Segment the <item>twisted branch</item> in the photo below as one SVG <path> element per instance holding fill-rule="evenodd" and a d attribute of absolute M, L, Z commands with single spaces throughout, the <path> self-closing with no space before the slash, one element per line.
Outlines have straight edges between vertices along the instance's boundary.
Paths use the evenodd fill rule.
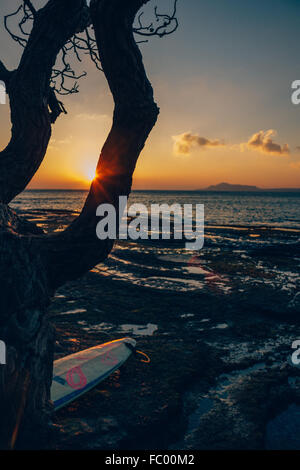
<path fill-rule="evenodd" d="M 96 171 L 96 176 L 92 183 L 85 205 L 80 215 L 64 232 L 51 236 L 43 237 L 41 244 L 50 283 L 54 289 L 68 280 L 77 278 L 107 257 L 113 246 L 113 240 L 99 240 L 96 235 L 96 226 L 99 220 L 96 216 L 96 208 L 103 203 L 113 204 L 118 214 L 119 195 L 130 195 L 132 178 L 138 158 L 152 129 L 156 122 L 159 111 L 154 101 L 152 87 L 148 79 L 143 65 L 142 56 L 134 38 L 132 26 L 136 12 L 149 0 L 91 0 L 91 11 L 103 70 L 113 96 L 115 104 L 112 128 L 102 149 Z"/>
<path fill-rule="evenodd" d="M 89 18 L 87 17 L 85 27 L 80 35 L 77 33 L 68 40 L 61 50 L 57 63 L 52 71 L 50 84 L 52 89 L 60 95 L 64 95 L 75 94 L 79 92 L 79 86 L 78 81 L 87 75 L 85 71 L 77 73 L 71 64 L 73 57 L 80 63 L 82 62 L 82 55 L 89 55 L 98 70 L 102 71 L 102 68 L 93 27 Z M 137 40 L 137 43 L 148 42 L 149 37 L 157 36 L 161 38 L 176 31 L 178 27 L 177 12 L 177 4 L 178 0 L 174 0 L 174 6 L 171 14 L 166 14 L 159 13 L 157 5 L 154 9 L 154 20 L 148 24 L 143 24 L 144 12 L 141 12 L 137 19 L 137 23 L 133 28 L 133 32 L 138 36 L 142 36 L 144 40 Z M 13 40 L 17 42 L 22 48 L 26 47 L 30 33 L 25 30 L 25 24 L 30 31 L 37 15 L 36 11 L 30 0 L 23 0 L 22 5 L 20 5 L 16 11 L 4 17 L 4 24 L 5 28 Z M 13 25 L 10 25 L 10 19 L 21 16 L 17 26 L 17 32 L 12 31 Z"/>
<path fill-rule="evenodd" d="M 174 0 L 173 12 L 170 14 L 162 14 L 158 12 L 158 8 L 156 5 L 154 9 L 155 22 L 152 21 L 149 25 L 145 25 L 141 22 L 144 16 L 144 12 L 142 12 L 138 15 L 137 22 L 137 26 L 134 27 L 133 30 L 137 35 L 149 37 L 153 36 L 157 36 L 161 38 L 174 32 L 178 29 L 179 23 L 177 17 L 177 6 L 178 0 Z"/>
<path fill-rule="evenodd" d="M 85 0 L 49 0 L 45 7 L 36 12 L 32 10 L 32 5 L 23 3 L 18 10 L 22 9 L 26 18 L 33 18 L 33 27 L 28 38 L 24 39 L 26 43 L 19 66 L 15 71 L 9 73 L 1 62 L 0 67 L 0 73 L 9 85 L 7 89 L 10 99 L 12 130 L 11 140 L 7 146 L 0 154 L 0 202 L 8 203 L 18 194 L 25 189 L 42 162 L 46 152 L 51 134 L 51 126 L 60 114 L 66 112 L 62 103 L 56 98 L 55 91 L 50 86 L 52 72 L 58 53 L 72 37 L 86 27 L 88 14 Z M 24 21 L 20 21 L 20 30 L 26 32 L 24 28 Z M 22 37 L 16 35 L 17 41 Z M 9 14 L 5 20 L 7 25 Z"/>

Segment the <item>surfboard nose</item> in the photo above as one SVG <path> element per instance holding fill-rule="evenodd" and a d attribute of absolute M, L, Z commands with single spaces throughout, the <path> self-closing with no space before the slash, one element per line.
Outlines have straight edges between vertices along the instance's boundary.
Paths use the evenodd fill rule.
<path fill-rule="evenodd" d="M 71 402 L 88 391 L 106 378 L 123 364 L 130 356 L 136 352 L 136 341 L 132 338 L 127 337 L 116 340 L 95 346 L 54 361 L 53 374 L 54 375 L 51 390 L 51 398 L 54 404 L 55 411 Z"/>
<path fill-rule="evenodd" d="M 127 337 L 129 338 L 124 338 L 123 340 L 124 342 L 130 344 L 134 349 L 136 346 L 136 340 L 135 340 L 132 338 Z"/>

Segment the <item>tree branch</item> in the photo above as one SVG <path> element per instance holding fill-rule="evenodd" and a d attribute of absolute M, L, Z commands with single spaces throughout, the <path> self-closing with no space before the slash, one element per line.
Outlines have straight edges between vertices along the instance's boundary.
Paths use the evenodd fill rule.
<path fill-rule="evenodd" d="M 9 71 L 0 59 L 0 80 L 2 81 L 7 85 L 10 79 L 12 72 Z"/>
<path fill-rule="evenodd" d="M 67 42 L 82 26 L 86 18 L 86 0 L 49 0 L 45 7 L 40 9 L 37 15 L 28 41 L 25 48 L 18 68 L 10 78 L 10 85 L 8 91 L 10 97 L 12 130 L 12 135 L 9 144 L 0 154 L 0 202 L 8 203 L 25 188 L 39 167 L 45 155 L 51 135 L 51 123 L 55 122 L 59 114 L 65 111 L 62 104 L 56 98 L 54 92 L 50 88 L 50 79 L 57 55 Z"/>
<path fill-rule="evenodd" d="M 134 27 L 134 32 L 138 35 L 146 37 L 157 36 L 161 38 L 174 32 L 178 29 L 179 23 L 177 17 L 177 6 L 178 0 L 174 0 L 173 10 L 172 14 L 163 14 L 159 13 L 157 5 L 154 9 L 154 23 L 153 21 L 149 24 L 145 26 L 142 22 L 142 18 L 145 12 L 141 12 L 138 16 L 137 21 L 137 26 Z"/>
<path fill-rule="evenodd" d="M 34 17 L 36 16 L 36 12 L 37 13 L 35 8 L 30 0 L 23 0 L 25 5 L 27 6 Z"/>
<path fill-rule="evenodd" d="M 112 203 L 118 212 L 118 199 L 120 195 L 128 195 L 131 189 L 133 172 L 138 158 L 151 131 L 157 120 L 158 110 L 153 98 L 153 90 L 145 72 L 140 51 L 134 39 L 132 25 L 138 9 L 149 0 L 91 0 L 91 12 L 102 65 L 115 101 L 115 108 L 112 128 L 102 149 L 96 172 L 96 177 L 93 182 L 84 207 L 79 217 L 62 233 L 44 238 L 41 243 L 48 268 L 48 276 L 54 289 L 68 280 L 78 277 L 106 258 L 113 246 L 113 240 L 100 241 L 96 236 L 96 226 L 100 219 L 96 217 L 96 209 L 100 203 Z"/>
<path fill-rule="evenodd" d="M 82 22 L 75 34 L 67 42 L 62 49 L 51 77 L 51 86 L 59 95 L 66 95 L 78 93 L 79 89 L 78 80 L 87 75 L 85 72 L 77 73 L 74 69 L 72 62 L 68 57 L 73 57 L 82 63 L 82 55 L 89 55 L 98 70 L 102 70 L 100 59 L 93 29 L 91 26 L 91 21 L 89 13 L 89 9 L 86 9 L 86 15 L 82 17 Z M 144 42 L 148 42 L 148 38 L 152 36 L 157 36 L 161 38 L 172 33 L 178 28 L 177 11 L 177 4 L 178 0 L 174 0 L 174 5 L 172 13 L 160 13 L 157 6 L 154 9 L 154 17 L 150 24 L 144 25 L 142 19 L 144 14 L 143 10 L 139 15 L 136 23 L 133 27 L 134 33 L 138 36 L 142 36 L 142 40 L 136 41 L 139 43 Z M 23 47 L 27 45 L 29 33 L 25 30 L 25 26 L 34 22 L 36 11 L 31 2 L 23 0 L 23 4 L 16 11 L 11 14 L 6 16 L 4 21 L 5 27 L 10 36 Z M 12 18 L 16 18 L 20 15 L 22 16 L 18 24 L 18 30 L 14 32 L 9 22 Z"/>
<path fill-rule="evenodd" d="M 67 114 L 67 112 L 62 102 L 57 99 L 54 89 L 50 88 L 48 101 L 50 112 L 50 119 L 52 124 L 54 124 L 55 123 L 57 119 L 62 113 Z"/>

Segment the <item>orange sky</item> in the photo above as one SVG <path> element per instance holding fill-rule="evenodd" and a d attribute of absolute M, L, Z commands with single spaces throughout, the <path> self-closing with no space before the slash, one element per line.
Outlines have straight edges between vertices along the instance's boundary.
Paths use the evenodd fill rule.
<path fill-rule="evenodd" d="M 300 78 L 300 62 L 291 59 L 298 56 L 297 49 L 299 31 L 295 19 L 300 13 L 300 7 L 283 2 L 280 11 L 270 10 L 259 2 L 243 2 L 239 6 L 232 0 L 226 2 L 215 0 L 201 4 L 208 20 L 198 28 L 199 2 L 192 1 L 179 3 L 180 28 L 174 35 L 161 40 L 155 39 L 141 46 L 147 71 L 153 86 L 156 100 L 161 110 L 161 115 L 140 157 L 134 177 L 134 189 L 196 189 L 223 182 L 272 187 L 298 187 L 300 179 L 300 157 L 299 144 L 300 107 L 291 104 L 291 82 Z M 112 99 L 103 75 L 86 58 L 76 69 L 88 71 L 88 77 L 80 81 L 80 94 L 62 98 L 68 112 L 68 116 L 61 116 L 53 128 L 53 134 L 45 160 L 29 186 L 31 188 L 87 188 L 93 176 L 100 151 L 110 128 L 113 108 Z M 0 105 L 0 146 L 5 148 L 10 136 L 9 106 Z M 12 46 L 6 37 L 7 55 L 2 58 L 10 68 L 17 64 L 20 53 L 18 46 Z M 4 39 L 6 33 L 0 29 L 0 39 Z"/>

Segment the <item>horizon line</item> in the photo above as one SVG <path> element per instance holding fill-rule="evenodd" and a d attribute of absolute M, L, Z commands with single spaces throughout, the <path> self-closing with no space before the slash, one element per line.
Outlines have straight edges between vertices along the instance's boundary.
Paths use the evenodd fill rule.
<path fill-rule="evenodd" d="M 191 191 L 189 192 L 201 191 L 222 192 L 230 192 L 230 190 L 213 190 L 209 187 L 202 188 L 193 188 L 187 189 L 180 188 L 182 189 L 176 188 L 172 189 L 160 188 L 154 188 L 134 189 L 130 192 L 137 191 Z M 27 188 L 22 192 L 27 191 L 85 191 L 89 192 L 90 188 Z M 255 192 L 256 189 L 257 191 L 264 190 L 296 190 L 300 191 L 300 187 L 271 187 L 273 188 L 265 187 L 256 187 L 249 192 Z M 243 186 L 250 186 L 248 185 L 240 185 Z M 234 190 L 236 191 L 231 192 L 238 192 L 238 190 Z M 242 191 L 248 191 L 247 190 L 240 190 Z M 210 186 L 216 186 L 215 184 Z"/>

